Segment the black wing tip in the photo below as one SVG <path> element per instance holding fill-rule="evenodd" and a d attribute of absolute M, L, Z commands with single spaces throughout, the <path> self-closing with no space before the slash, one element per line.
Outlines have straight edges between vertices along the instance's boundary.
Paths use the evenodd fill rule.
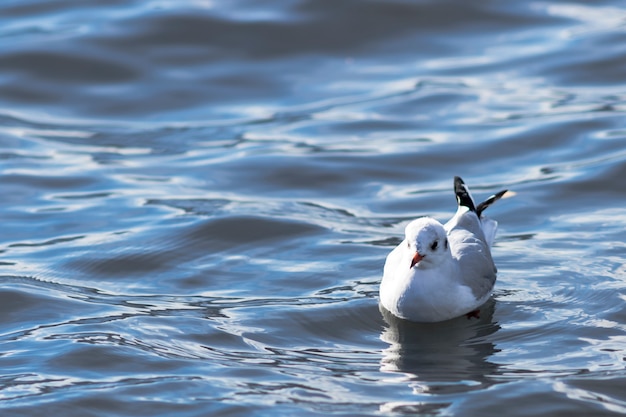
<path fill-rule="evenodd" d="M 503 196 L 510 190 L 506 189 L 499 192 L 494 195 L 495 199 L 494 201 L 495 201 L 503 197 Z"/>
<path fill-rule="evenodd" d="M 468 188 L 465 184 L 461 177 L 455 175 L 454 180 L 454 188 L 457 199 L 458 205 L 461 206 L 468 207 L 470 211 L 475 212 L 476 208 Z"/>
<path fill-rule="evenodd" d="M 492 204 L 497 201 L 505 195 L 508 191 L 509 190 L 505 189 L 491 196 L 484 201 L 480 203 L 477 207 L 476 211 L 479 217 L 481 216 L 482 212 L 486 209 Z"/>
<path fill-rule="evenodd" d="M 466 188 L 464 180 L 459 176 L 454 176 L 454 185 L 455 191 L 456 193 L 459 189 Z"/>
<path fill-rule="evenodd" d="M 454 176 L 454 187 L 457 200 L 459 206 L 467 207 L 470 211 L 475 212 L 480 219 L 482 212 L 495 202 L 502 198 L 509 190 L 503 190 L 491 196 L 476 206 L 468 188 L 462 178 L 458 176 Z"/>

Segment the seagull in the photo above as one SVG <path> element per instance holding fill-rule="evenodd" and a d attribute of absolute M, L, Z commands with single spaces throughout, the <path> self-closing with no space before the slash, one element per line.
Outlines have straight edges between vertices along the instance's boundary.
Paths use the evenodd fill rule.
<path fill-rule="evenodd" d="M 386 259 L 380 290 L 380 302 L 383 307 L 397 317 L 417 322 L 438 322 L 464 315 L 478 317 L 479 307 L 489 299 L 496 280 L 496 267 L 492 258 L 490 249 L 496 234 L 497 222 L 482 216 L 483 211 L 506 194 L 507 190 L 500 191 L 476 206 L 469 190 L 462 179 L 456 175 L 454 179 L 454 189 L 458 205 L 457 213 L 444 225 L 430 217 L 423 217 L 412 221 L 406 227 L 404 240 L 390 252 Z"/>

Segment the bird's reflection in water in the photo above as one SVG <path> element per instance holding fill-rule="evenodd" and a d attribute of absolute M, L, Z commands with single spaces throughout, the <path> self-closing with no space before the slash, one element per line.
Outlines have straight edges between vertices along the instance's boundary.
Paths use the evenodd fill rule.
<path fill-rule="evenodd" d="M 443 322 L 435 323 L 416 323 L 397 318 L 380 306 L 386 325 L 380 338 L 391 346 L 383 350 L 380 369 L 384 372 L 403 373 L 407 378 L 407 382 L 415 394 L 423 397 L 416 403 L 395 403 L 387 404 L 387 411 L 405 411 L 406 406 L 413 411 L 425 411 L 421 408 L 445 408 L 450 405 L 444 399 L 447 394 L 456 394 L 484 388 L 495 383 L 489 376 L 497 374 L 497 365 L 488 361 L 489 357 L 497 351 L 495 345 L 489 341 L 489 336 L 501 327 L 492 321 L 496 303 L 491 299 L 480 308 L 480 318 L 468 318 L 464 316 Z"/>

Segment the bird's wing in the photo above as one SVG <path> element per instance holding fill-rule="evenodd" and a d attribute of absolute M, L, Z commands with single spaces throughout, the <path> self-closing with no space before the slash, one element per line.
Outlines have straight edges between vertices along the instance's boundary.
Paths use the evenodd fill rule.
<path fill-rule="evenodd" d="M 458 262 L 460 274 L 459 279 L 463 285 L 468 286 L 477 299 L 484 297 L 487 293 L 491 291 L 496 279 L 496 268 L 492 258 L 490 248 L 481 228 L 481 224 L 475 213 L 467 212 L 461 216 L 460 221 L 452 226 L 448 233 L 448 237 L 453 258 Z"/>
<path fill-rule="evenodd" d="M 460 274 L 459 279 L 463 285 L 469 287 L 476 298 L 480 299 L 490 292 L 496 280 L 496 268 L 491 255 L 490 246 L 495 235 L 497 222 L 485 218 L 481 219 L 468 188 L 460 177 L 455 177 L 455 193 L 457 197 L 458 207 L 456 214 L 444 226 L 447 232 L 453 258 L 458 262 Z M 482 203 L 478 206 L 483 210 L 500 197 L 492 199 L 489 203 Z"/>

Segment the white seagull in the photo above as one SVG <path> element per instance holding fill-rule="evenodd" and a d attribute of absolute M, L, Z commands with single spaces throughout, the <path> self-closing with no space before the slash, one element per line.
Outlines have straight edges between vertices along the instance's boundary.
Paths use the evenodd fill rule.
<path fill-rule="evenodd" d="M 380 287 L 380 304 L 395 316 L 417 322 L 435 322 L 447 320 L 466 314 L 470 317 L 478 315 L 480 306 L 488 300 L 496 280 L 496 268 L 492 258 L 490 249 L 496 234 L 497 222 L 482 216 L 482 212 L 505 194 L 507 190 L 499 192 L 476 206 L 467 187 L 458 175 L 453 181 L 458 205 L 457 213 L 444 225 L 430 217 L 419 218 L 406 225 L 405 238 L 386 258 L 383 277 Z"/>

